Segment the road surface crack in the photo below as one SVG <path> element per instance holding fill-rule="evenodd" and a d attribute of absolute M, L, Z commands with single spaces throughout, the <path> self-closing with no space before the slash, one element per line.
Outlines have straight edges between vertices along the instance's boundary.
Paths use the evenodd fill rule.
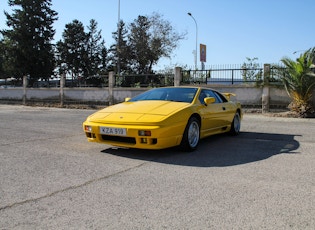
<path fill-rule="evenodd" d="M 140 164 L 130 168 L 124 169 L 126 170 L 119 171 L 113 174 L 108 175 L 98 178 L 90 180 L 78 185 L 74 185 L 63 189 L 61 190 L 55 191 L 53 192 L 40 197 L 29 199 L 23 201 L 17 202 L 1 207 L 0 206 L 0 211 L 2 211 L 11 208 L 29 203 L 36 202 L 40 200 L 54 196 L 58 194 L 72 190 L 73 190 L 87 186 L 96 182 L 104 180 L 117 175 L 122 174 L 129 171 L 140 167 L 147 163 L 148 162 L 144 162 Z"/>

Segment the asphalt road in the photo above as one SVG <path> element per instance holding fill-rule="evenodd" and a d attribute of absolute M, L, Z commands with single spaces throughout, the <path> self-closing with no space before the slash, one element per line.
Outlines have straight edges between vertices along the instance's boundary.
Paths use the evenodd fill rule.
<path fill-rule="evenodd" d="M 173 149 L 158 151 L 150 151 L 121 149 L 94 143 L 88 143 L 82 130 L 81 123 L 93 110 L 77 110 L 0 105 L 0 229 L 278 229 L 315 229 L 315 119 L 276 118 L 259 115 L 245 114 L 240 135 L 236 137 L 225 135 L 214 136 L 201 141 L 199 148 L 194 153 L 183 153 Z"/>

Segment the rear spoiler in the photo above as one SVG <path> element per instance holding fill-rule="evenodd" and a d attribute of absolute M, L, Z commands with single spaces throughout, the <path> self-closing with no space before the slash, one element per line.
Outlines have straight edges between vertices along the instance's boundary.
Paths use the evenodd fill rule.
<path fill-rule="evenodd" d="M 233 96 L 234 96 L 235 98 L 236 94 L 230 93 L 223 93 L 224 96 L 229 100 L 230 100 L 230 97 Z"/>

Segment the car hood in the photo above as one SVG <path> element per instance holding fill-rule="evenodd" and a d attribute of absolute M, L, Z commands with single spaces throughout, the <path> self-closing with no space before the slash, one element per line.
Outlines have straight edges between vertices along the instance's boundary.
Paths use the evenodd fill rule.
<path fill-rule="evenodd" d="M 188 107 L 189 103 L 180 102 L 162 101 L 138 101 L 134 102 L 125 102 L 108 107 L 97 112 L 92 115 L 87 120 L 91 122 L 104 123 L 102 122 L 111 123 L 131 123 L 154 122 L 158 122 L 163 120 L 170 115 L 175 112 L 179 110 Z"/>

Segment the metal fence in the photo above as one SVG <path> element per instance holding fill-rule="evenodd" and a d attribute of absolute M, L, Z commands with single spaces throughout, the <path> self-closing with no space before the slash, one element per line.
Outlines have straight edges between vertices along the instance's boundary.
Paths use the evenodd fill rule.
<path fill-rule="evenodd" d="M 255 78 L 246 78 L 244 77 L 242 72 L 245 70 L 242 69 L 213 69 L 209 70 L 195 70 L 183 71 L 182 74 L 183 74 L 182 83 L 190 83 L 217 84 L 241 84 L 247 82 L 255 82 L 262 81 L 262 69 L 253 69 L 250 71 L 255 71 L 256 75 L 255 74 Z"/>
<path fill-rule="evenodd" d="M 262 65 L 257 68 L 242 68 L 242 65 L 219 65 L 215 66 L 209 66 L 207 70 L 182 70 L 181 84 L 221 84 L 225 85 L 246 84 L 250 83 L 257 84 L 264 82 L 267 79 L 264 79 L 265 74 Z M 137 88 L 144 87 L 153 87 L 174 86 L 174 74 L 146 74 L 136 75 L 115 75 L 115 87 L 133 87 Z M 65 83 L 65 87 L 108 87 L 108 75 L 98 75 L 96 76 L 90 76 L 86 78 L 72 79 L 67 79 Z M 60 86 L 60 80 L 48 80 L 44 81 L 39 81 L 27 87 L 39 88 L 46 87 L 52 88 Z M 268 82 L 278 82 L 281 80 L 277 75 L 276 68 L 271 65 L 269 74 L 268 75 Z M 13 81 L 10 82 L 6 81 L 1 81 L 0 87 L 5 87 L 5 85 L 9 83 L 13 86 Z M 20 82 L 14 82 L 17 85 L 21 85 Z"/>
<path fill-rule="evenodd" d="M 183 78 L 182 79 L 182 83 L 187 84 L 193 83 L 214 84 L 232 84 L 255 83 L 263 81 L 263 67 L 246 69 L 239 65 L 213 65 L 215 66 L 210 66 L 205 70 L 183 70 L 182 73 Z"/>
<path fill-rule="evenodd" d="M 220 84 L 229 85 L 242 84 L 246 84 L 250 83 L 259 84 L 266 81 L 274 83 L 280 83 L 280 77 L 276 74 L 279 74 L 279 64 L 275 65 L 271 63 L 268 73 L 264 73 L 263 65 L 259 64 L 257 67 L 249 68 L 245 68 L 241 65 L 218 65 L 210 66 L 205 70 L 182 70 L 182 84 L 194 84 L 198 83 L 209 84 Z"/>
<path fill-rule="evenodd" d="M 267 79 L 264 79 L 264 69 L 261 64 L 256 68 L 242 68 L 242 65 L 218 65 L 214 66 L 209 66 L 207 70 L 182 70 L 181 73 L 182 77 L 181 80 L 181 84 L 221 84 L 228 85 L 241 84 L 245 84 L 249 83 L 258 84 L 263 82 Z M 145 74 L 143 75 L 129 75 L 115 76 L 115 87 L 149 87 L 174 86 L 174 74 Z M 268 75 L 268 82 L 280 82 L 279 78 L 276 74 L 276 69 L 271 64 L 270 68 L 270 72 Z"/>
<path fill-rule="evenodd" d="M 144 87 L 154 87 L 173 86 L 174 84 L 174 74 L 144 74 L 140 75 L 122 75 L 120 76 L 116 75 L 115 78 L 115 86 L 118 87 L 133 87 L 137 88 Z"/>

